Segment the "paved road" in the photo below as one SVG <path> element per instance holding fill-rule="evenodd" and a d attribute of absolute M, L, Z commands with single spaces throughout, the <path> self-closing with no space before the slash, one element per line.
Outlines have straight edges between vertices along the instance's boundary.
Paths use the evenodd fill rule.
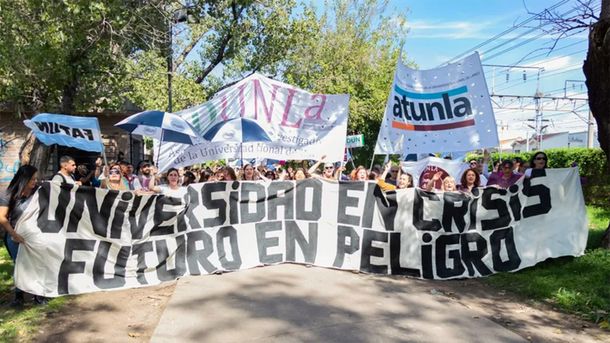
<path fill-rule="evenodd" d="M 258 268 L 220 275 L 189 277 L 180 280 L 170 301 L 164 312 L 150 342 L 317 342 L 528 342 L 520 336 L 487 319 L 479 317 L 474 311 L 432 290 L 429 282 L 399 277 L 375 276 L 328 269 L 287 264 L 277 266 Z"/>

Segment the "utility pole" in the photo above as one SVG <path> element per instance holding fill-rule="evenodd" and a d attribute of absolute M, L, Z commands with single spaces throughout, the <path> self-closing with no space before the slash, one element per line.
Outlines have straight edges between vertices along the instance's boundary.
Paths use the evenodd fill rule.
<path fill-rule="evenodd" d="M 590 111 L 589 109 L 588 121 L 587 142 L 587 148 L 593 148 L 594 140 L 594 127 L 593 129 L 594 124 L 594 120 L 591 109 Z"/>
<path fill-rule="evenodd" d="M 176 24 L 184 22 L 195 22 L 197 19 L 191 20 L 189 13 L 193 7 L 184 7 L 176 10 L 172 11 L 168 20 L 168 30 L 167 34 L 168 38 L 167 69 L 167 93 L 168 101 L 167 112 L 173 112 L 172 86 L 172 80 L 174 71 L 173 60 L 173 29 Z"/>
<path fill-rule="evenodd" d="M 587 128 L 587 148 L 591 148 L 593 147 L 594 137 L 594 131 L 593 124 L 594 119 L 591 111 L 590 109 L 588 113 Z M 570 83 L 574 84 L 575 83 L 581 83 L 581 88 L 582 90 L 582 85 L 583 83 L 586 87 L 586 81 L 584 80 L 565 80 L 564 85 L 564 98 L 567 97 L 567 84 Z"/>

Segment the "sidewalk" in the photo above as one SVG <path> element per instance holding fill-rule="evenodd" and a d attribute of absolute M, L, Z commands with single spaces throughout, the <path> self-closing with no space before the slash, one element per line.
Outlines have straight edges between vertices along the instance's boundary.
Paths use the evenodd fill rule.
<path fill-rule="evenodd" d="M 286 264 L 277 266 L 251 269 L 220 275 L 188 277 L 180 280 L 173 295 L 164 312 L 151 340 L 156 343 L 167 342 L 405 342 L 528 342 L 524 338 L 484 317 L 477 312 L 431 289 L 429 282 L 399 277 L 377 276 L 320 268 Z"/>

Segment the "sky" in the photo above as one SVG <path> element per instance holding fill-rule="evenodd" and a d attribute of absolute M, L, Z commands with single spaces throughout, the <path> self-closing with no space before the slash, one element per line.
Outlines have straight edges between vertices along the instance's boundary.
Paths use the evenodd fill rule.
<path fill-rule="evenodd" d="M 461 54 L 477 50 L 480 54 L 490 93 L 498 95 L 533 96 L 537 90 L 550 97 L 586 99 L 585 79 L 581 69 L 588 45 L 586 32 L 558 40 L 554 50 L 549 53 L 548 49 L 557 40 L 542 29 L 550 29 L 532 18 L 532 14 L 555 7 L 554 11 L 564 16 L 575 14 L 574 6 L 577 1 L 543 0 L 506 1 L 493 0 L 429 1 L 421 0 L 391 0 L 385 14 L 406 16 L 408 31 L 403 50 L 409 60 L 415 62 L 420 69 L 430 69 L 448 62 Z M 535 115 L 533 100 L 525 99 L 492 97 L 500 139 L 531 136 L 535 131 L 527 126 Z M 542 102 L 543 119 L 549 119 L 547 132 L 581 132 L 587 129 L 588 108 L 585 100 L 547 100 Z M 486 66 L 488 65 L 506 65 L 514 68 Z M 594 6 L 599 6 L 599 0 L 594 2 Z"/>

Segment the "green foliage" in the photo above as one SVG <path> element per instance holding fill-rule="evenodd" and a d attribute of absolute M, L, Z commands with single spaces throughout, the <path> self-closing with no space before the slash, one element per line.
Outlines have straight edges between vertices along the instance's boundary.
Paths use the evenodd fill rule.
<path fill-rule="evenodd" d="M 131 77 L 126 82 L 128 91 L 125 94 L 130 101 L 140 108 L 147 109 L 152 109 L 165 110 L 168 106 L 167 69 L 167 60 L 156 51 L 147 51 L 139 54 L 127 63 L 127 72 Z M 172 79 L 172 109 L 175 111 L 190 107 L 204 102 L 208 95 L 202 87 L 186 75 L 176 72 Z"/>
<path fill-rule="evenodd" d="M 572 148 L 557 148 L 543 151 L 548 155 L 548 166 L 551 168 L 566 168 L 571 167 L 574 162 L 578 165 L 580 175 L 585 182 L 583 186 L 583 190 L 587 204 L 602 206 L 608 206 L 608 196 L 610 193 L 610 176 L 607 171 L 608 169 L 608 163 L 602 149 Z M 511 160 L 518 156 L 528 163 L 536 151 L 531 151 L 533 152 L 492 154 L 491 159 L 496 162 L 501 159 L 506 160 Z M 482 158 L 482 155 L 473 154 L 469 154 L 466 159 L 478 158 Z"/>
<path fill-rule="evenodd" d="M 18 109 L 70 112 L 91 110 L 98 108 L 118 108 L 124 100 L 120 95 L 124 87 L 125 63 L 132 52 L 157 47 L 160 37 L 153 33 L 164 32 L 162 16 L 153 3 L 128 1 L 104 2 L 93 2 L 81 0 L 46 1 L 28 0 L 0 0 L 0 21 L 2 36 L 0 43 L 0 56 L 8 57 L 0 59 L 0 102 L 13 104 Z M 144 30 L 152 34 L 143 34 Z"/>
<path fill-rule="evenodd" d="M 38 333 L 38 327 L 43 321 L 48 313 L 57 311 L 68 303 L 68 299 L 65 297 L 54 298 L 45 306 L 35 306 L 28 304 L 22 309 L 15 309 L 8 306 L 13 296 L 12 290 L 13 282 L 13 264 L 4 246 L 0 246 L 0 319 L 0 342 L 27 342 L 32 340 Z"/>
<path fill-rule="evenodd" d="M 584 256 L 550 259 L 531 268 L 513 273 L 496 274 L 485 280 L 492 285 L 513 291 L 532 298 L 549 302 L 564 310 L 581 315 L 585 318 L 598 323 L 602 326 L 610 320 L 610 288 L 608 284 L 610 277 L 610 251 L 599 247 L 600 238 L 610 218 L 610 210 L 589 206 L 587 209 L 590 225 L 588 248 Z"/>
<path fill-rule="evenodd" d="M 366 164 L 372 154 L 391 85 L 400 45 L 397 41 L 405 35 L 397 24 L 405 19 L 401 17 L 390 16 L 385 13 L 387 1 L 368 0 L 364 1 L 330 1 L 321 15 L 314 21 L 308 21 L 316 34 L 306 37 L 285 59 L 283 77 L 287 82 L 313 92 L 350 95 L 348 131 L 364 134 L 366 146 L 353 150 L 357 164 Z M 305 8 L 304 14 L 312 17 L 316 11 L 312 8 Z"/>

